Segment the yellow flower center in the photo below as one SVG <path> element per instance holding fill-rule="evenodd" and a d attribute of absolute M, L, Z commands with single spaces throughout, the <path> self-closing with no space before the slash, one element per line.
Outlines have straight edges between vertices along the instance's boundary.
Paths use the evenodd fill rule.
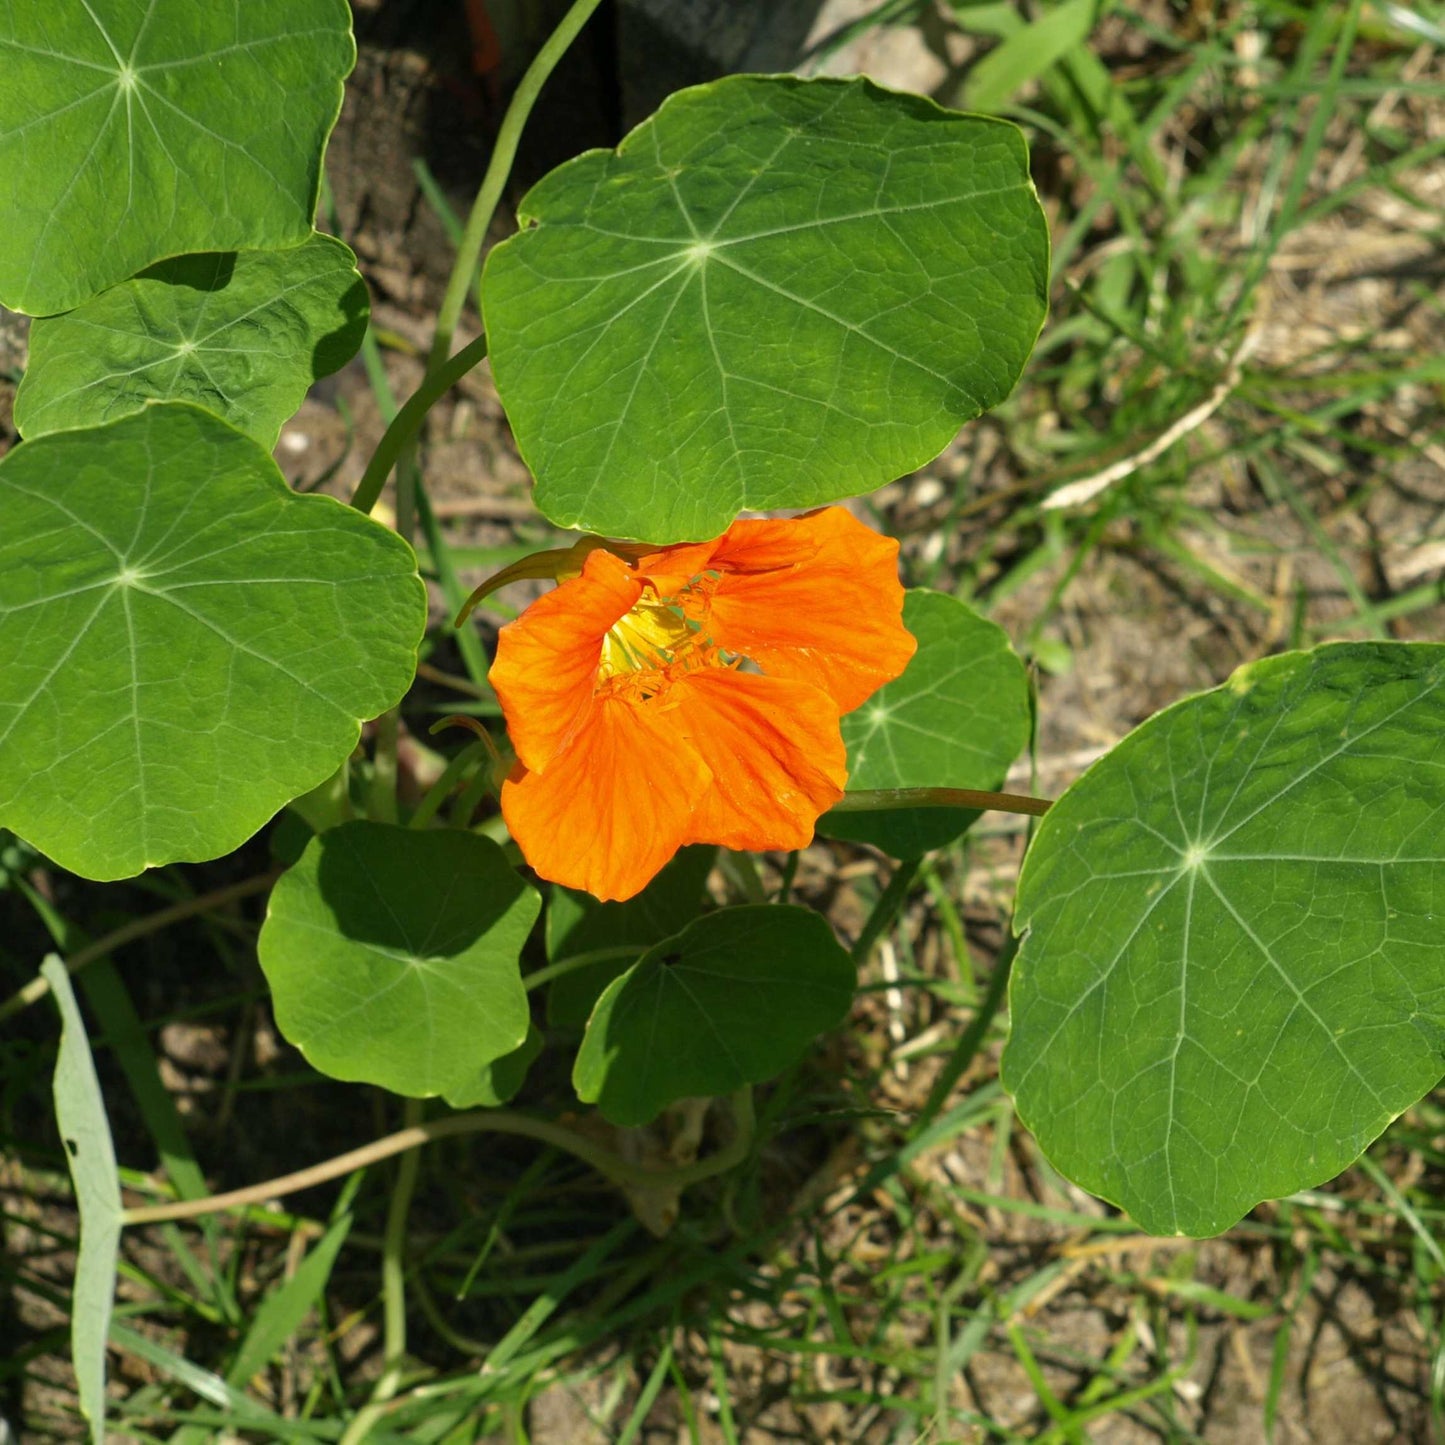
<path fill-rule="evenodd" d="M 688 622 L 682 610 L 672 599 L 644 599 L 640 601 L 609 630 L 603 641 L 598 672 L 599 683 L 622 675 L 651 671 L 663 671 L 681 659 L 699 639 L 696 627 Z"/>

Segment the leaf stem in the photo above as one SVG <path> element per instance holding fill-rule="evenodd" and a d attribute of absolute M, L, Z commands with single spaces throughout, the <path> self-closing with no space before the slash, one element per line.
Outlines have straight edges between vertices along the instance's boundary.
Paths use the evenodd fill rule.
<path fill-rule="evenodd" d="M 400 731 L 400 705 L 381 714 L 375 721 L 375 742 L 373 756 L 373 770 L 368 791 L 367 814 L 374 821 L 391 824 L 399 822 L 397 791 L 399 776 L 398 747 Z"/>
<path fill-rule="evenodd" d="M 351 507 L 368 513 L 374 507 L 389 474 L 406 445 L 413 440 L 431 406 L 452 386 L 487 355 L 486 336 L 480 336 L 433 371 L 429 372 L 412 395 L 393 418 L 376 449 L 351 500 Z"/>
<path fill-rule="evenodd" d="M 649 950 L 645 945 L 622 945 L 591 950 L 567 957 L 538 969 L 522 978 L 524 990 L 531 991 L 556 978 L 590 965 L 622 959 L 638 959 Z"/>
<path fill-rule="evenodd" d="M 935 1082 L 910 1131 L 911 1137 L 916 1138 L 932 1123 L 944 1107 L 953 1088 L 962 1077 L 982 1047 L 990 1027 L 1005 999 L 1013 961 L 1018 949 L 1018 939 L 1010 929 L 998 954 L 984 996 Z"/>
<path fill-rule="evenodd" d="M 921 867 L 921 859 L 900 861 L 872 909 L 851 952 L 854 964 L 861 967 L 866 963 L 878 938 L 891 926 L 906 900 L 909 890 Z"/>
<path fill-rule="evenodd" d="M 729 1144 L 706 1158 L 675 1169 L 654 1170 L 630 1162 L 561 1125 L 507 1110 L 480 1110 L 413 1125 L 321 1163 L 266 1182 L 203 1198 L 127 1209 L 122 1212 L 122 1224 L 135 1225 L 193 1218 L 267 1202 L 336 1178 L 437 1139 L 486 1132 L 528 1137 L 571 1153 L 620 1186 L 684 1188 L 735 1167 L 748 1154 L 752 1140 L 750 1091 L 744 1090 L 731 1097 L 739 1132 Z"/>
<path fill-rule="evenodd" d="M 134 919 L 98 940 L 79 949 L 65 960 L 65 966 L 71 975 L 117 948 L 196 915 L 266 890 L 279 878 L 283 870 L 277 868 L 178 903 L 142 918 Z M 0 1022 L 46 996 L 51 988 L 45 976 L 38 975 L 0 1004 Z"/>
<path fill-rule="evenodd" d="M 832 805 L 832 810 L 840 812 L 873 811 L 897 808 L 928 807 L 949 807 L 1010 812 L 1041 817 L 1052 806 L 1053 800 L 1018 794 L 956 788 L 937 787 L 860 790 L 849 790 L 842 799 Z"/>
<path fill-rule="evenodd" d="M 596 9 L 601 0 L 576 0 L 525 72 L 504 114 L 486 171 L 469 214 L 438 316 L 427 372 L 431 373 L 449 356 L 454 335 L 475 274 L 488 230 L 512 166 L 523 128 L 542 89 L 558 62 Z"/>
<path fill-rule="evenodd" d="M 420 830 L 428 827 L 459 780 L 474 764 L 487 767 L 496 754 L 495 746 L 480 739 L 467 745 L 449 761 L 441 775 L 420 801 L 408 822 L 410 828 Z"/>
<path fill-rule="evenodd" d="M 341 1438 L 340 1445 L 359 1445 L 368 1438 L 382 1406 L 396 1394 L 403 1376 L 407 1337 L 405 1281 L 405 1249 L 408 1218 L 419 1169 L 419 1154 L 414 1150 L 403 1153 L 391 1194 L 383 1239 L 382 1278 L 384 1333 L 384 1367 L 366 1406 L 353 1417 Z M 422 1100 L 409 1098 L 405 1102 L 404 1118 L 409 1129 L 422 1124 Z"/>

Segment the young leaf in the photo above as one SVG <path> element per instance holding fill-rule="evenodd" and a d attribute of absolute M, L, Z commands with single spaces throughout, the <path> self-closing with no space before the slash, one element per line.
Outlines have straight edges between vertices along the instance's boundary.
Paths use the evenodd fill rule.
<path fill-rule="evenodd" d="M 66 310 L 164 257 L 182 253 L 300 245 L 311 232 L 324 145 L 341 107 L 342 83 L 356 56 L 344 0 L 300 0 L 156 7 L 127 0 L 88 0 L 81 4 L 20 3 L 0 9 L 0 211 L 6 226 L 0 249 L 0 304 L 35 316 Z"/>
<path fill-rule="evenodd" d="M 410 549 L 391 532 L 328 497 L 294 495 L 263 448 L 218 419 L 188 404 L 166 402 L 100 428 L 57 433 L 18 445 L 0 460 L 0 819 L 66 868 L 97 880 L 131 876 L 153 865 L 218 857 L 239 845 L 290 799 L 321 783 L 356 746 L 361 722 L 394 704 L 409 686 L 425 621 L 425 595 Z"/>
<path fill-rule="evenodd" d="M 537 476 L 537 505 L 558 526 L 666 542 L 715 536 L 744 508 L 803 507 L 872 489 L 936 456 L 961 425 L 1009 394 L 1045 315 L 1048 241 L 1020 132 L 1006 123 L 945 111 L 924 98 L 884 91 L 868 81 L 738 76 L 677 93 L 612 152 L 590 151 L 552 172 L 528 193 L 518 210 L 523 231 L 490 252 L 482 294 L 494 374 L 522 453 Z"/>
<path fill-rule="evenodd" d="M 278 1027 L 318 1070 L 340 1079 L 373 1083 L 407 1096 L 424 1097 L 470 1088 L 483 1066 L 522 1047 L 531 1021 L 517 959 L 540 909 L 540 896 L 524 883 L 492 841 L 458 830 L 420 831 L 358 820 L 317 836 L 274 888 L 257 951 L 272 991 Z"/>
<path fill-rule="evenodd" d="M 15 399 L 15 424 L 24 436 L 102 423 L 135 412 L 151 399 L 192 401 L 209 409 L 269 448 L 274 448 L 282 423 L 296 411 L 312 382 L 339 369 L 358 349 L 367 324 L 368 297 L 350 249 L 331 237 L 315 233 L 304 245 L 283 251 L 247 251 L 184 256 L 158 264 L 59 317 L 35 321 L 30 330 L 29 362 Z"/>
<path fill-rule="evenodd" d="M 902 621 L 918 641 L 918 650 L 903 674 L 842 720 L 842 733 L 848 749 L 850 790 L 932 786 L 996 790 L 1029 737 L 1030 707 L 1026 673 L 1003 630 L 949 595 L 917 588 L 906 595 Z M 966 830 L 979 815 L 972 809 L 901 808 L 871 812 L 829 812 L 817 825 L 824 835 L 871 843 L 898 858 L 913 858 L 949 842 Z"/>
<path fill-rule="evenodd" d="M 853 964 L 821 916 L 797 907 L 769 905 L 728 908 L 703 916 L 652 949 L 606 989 L 592 1013 L 572 1075 L 579 1099 L 595 1103 L 610 1122 L 626 1126 L 645 1124 L 678 1098 L 720 1094 L 769 1079 L 796 1061 L 814 1036 L 836 1025 L 847 1012 L 857 982 Z"/>
<path fill-rule="evenodd" d="M 64 963 L 52 954 L 41 967 L 61 1015 L 62 1029 L 53 1085 L 57 1122 L 66 1150 L 81 1219 L 81 1234 L 71 1309 L 72 1358 L 78 1384 L 81 1410 L 90 1423 L 92 1442 L 104 1445 L 106 1345 L 112 1308 L 122 1204 L 112 1138 L 84 1026 Z"/>
<path fill-rule="evenodd" d="M 620 953 L 559 975 L 549 987 L 547 1005 L 549 1024 L 579 1027 L 585 1023 L 603 989 L 645 949 L 681 931 L 701 910 L 707 878 L 718 854 L 715 846 L 684 847 L 641 893 L 624 902 L 600 902 L 589 895 L 554 887 L 547 908 L 546 931 L 548 957 L 552 963 L 630 947 L 636 950 L 633 960 Z"/>
<path fill-rule="evenodd" d="M 1445 646 L 1345 643 L 1268 659 L 1241 669 L 1224 686 L 1176 705 L 1144 723 L 1071 788 L 1044 819 L 1022 871 L 1016 918 L 1024 937 L 1011 982 L 1012 1035 L 1003 1059 L 1003 1080 L 1052 1161 L 1082 1185 L 1124 1207 L 1149 1233 L 1207 1235 L 1226 1229 L 1256 1202 L 1317 1184 L 1338 1172 L 1445 1071 L 1445 948 L 1439 906 L 1445 894 Z"/>

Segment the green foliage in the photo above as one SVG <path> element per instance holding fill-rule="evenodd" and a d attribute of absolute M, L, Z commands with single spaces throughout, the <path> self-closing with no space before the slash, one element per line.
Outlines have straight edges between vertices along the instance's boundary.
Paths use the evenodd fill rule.
<path fill-rule="evenodd" d="M 1281 1429 L 1319 1267 L 1389 1283 L 1420 1342 L 1417 1434 L 1445 1418 L 1439 1363 L 1441 1107 L 1418 1102 L 1329 1201 L 1307 1190 L 1249 1221 L 1267 1263 L 1241 1298 L 1214 1252 L 1134 1250 L 1136 1224 L 1071 1199 L 990 1073 L 1011 943 L 977 981 L 978 872 L 961 916 L 962 856 L 925 867 L 931 910 L 899 867 L 857 933 L 856 957 L 889 936 L 888 1036 L 839 1042 L 847 1070 L 792 1067 L 847 1008 L 853 973 L 819 916 L 769 904 L 707 914 L 711 849 L 686 853 L 628 905 L 550 890 L 544 967 L 551 1022 L 587 1028 L 576 1083 L 624 1126 L 675 1100 L 785 1074 L 757 1099 L 759 1141 L 724 1182 L 688 1193 L 684 1228 L 648 1245 L 613 1192 L 579 1185 L 577 1158 L 604 1154 L 597 1120 L 506 1119 L 553 1147 L 473 1150 L 452 1142 L 353 1178 L 327 1224 L 307 1216 L 315 1195 L 190 1233 L 164 1226 L 117 1262 L 115 1167 L 65 969 L 46 963 L 64 1018 L 55 1090 L 83 1215 L 74 1332 L 81 1396 L 99 1437 L 112 1265 L 147 1329 L 111 1323 L 109 1344 L 147 1367 L 153 1383 L 110 1402 L 125 1438 L 484 1439 L 516 1436 L 540 1383 L 599 1373 L 595 1424 L 628 1441 L 659 1402 L 696 1436 L 708 1375 L 723 1437 L 747 1432 L 733 1349 L 760 1352 L 798 1410 L 874 1411 L 907 1438 L 1083 1437 L 1121 1415 L 1169 1440 L 1209 1435 L 1181 1378 L 1222 1327 L 1270 1357 L 1263 1430 Z M 29 440 L 0 466 L 0 814 L 71 866 L 111 873 L 230 848 L 288 796 L 322 836 L 272 843 L 292 863 L 262 940 L 280 1019 L 323 1068 L 471 1109 L 510 1099 L 542 1047 L 517 966 L 539 903 L 501 852 L 471 833 L 483 772 L 436 831 L 334 822 L 360 805 L 393 816 L 396 713 L 342 769 L 360 718 L 397 702 L 413 665 L 422 597 L 406 547 L 354 514 L 285 492 L 262 452 L 311 380 L 350 354 L 364 305 L 349 252 L 309 231 L 322 142 L 349 50 L 340 1 L 188 7 L 90 0 L 0 13 L 0 296 L 79 309 L 35 324 L 16 411 Z M 1127 607 L 1116 556 L 1259 621 L 1254 650 L 1406 621 L 1442 597 L 1429 574 L 1393 593 L 1355 565 L 1388 464 L 1439 444 L 1429 409 L 1390 394 L 1439 384 L 1427 288 L 1384 272 L 1369 284 L 1409 300 L 1384 342 L 1336 333 L 1294 367 L 1278 355 L 1270 285 L 1321 253 L 1319 222 L 1350 206 L 1350 245 L 1378 199 L 1426 216 L 1442 142 L 1413 137 L 1431 90 L 1401 64 L 1430 26 L 1396 8 L 1259 3 L 1188 20 L 1074 0 L 883 0 L 849 30 L 926 16 L 999 42 L 936 93 L 971 105 L 1021 104 L 1059 241 L 1058 311 L 1022 395 L 944 465 L 953 494 L 886 513 L 911 571 L 1017 626 L 1025 653 L 1089 665 L 1091 627 L 1051 633 L 1086 568 Z M 1440 649 L 1376 646 L 1273 659 L 1146 724 L 1068 793 L 1044 825 L 1024 873 L 1008 1079 L 1054 1160 L 1158 1230 L 1206 1231 L 1341 1166 L 1445 1068 L 1441 943 Z M 1042 314 L 1044 231 L 1015 132 L 858 83 L 746 78 L 685 93 L 620 147 L 563 166 L 532 192 L 524 234 L 497 249 L 486 300 L 504 393 L 555 517 L 664 541 L 719 530 L 739 507 L 805 503 L 890 481 L 1012 386 Z M 222 888 L 215 915 L 145 961 L 163 1011 L 141 1018 L 108 958 L 86 964 L 84 997 L 158 1164 L 126 1185 L 194 1200 L 235 1135 L 189 1142 L 153 1028 L 222 1013 L 235 1067 L 192 1101 L 264 1145 L 269 1099 L 321 1134 L 334 1098 L 307 1071 L 250 1073 L 249 911 Z M 1023 674 L 1002 633 L 948 594 L 910 594 L 915 666 L 844 722 L 854 788 L 999 784 L 1028 731 Z M 32 930 L 81 948 L 80 924 L 151 896 L 186 913 L 195 872 L 174 869 L 99 895 L 1 832 L 0 887 L 30 918 L 0 949 L 22 978 Z M 973 814 L 924 811 L 825 818 L 822 828 L 911 858 L 954 839 Z M 1089 724 L 1045 716 L 1045 738 L 1095 742 L 1150 705 L 1109 696 L 1138 658 L 1122 649 L 1080 689 Z M 57 1156 L 45 1141 L 15 1144 L 28 1228 L 68 1255 Z M 1061 1282 L 1085 1305 L 1129 1316 L 1101 1361 L 1039 1338 Z M 460 565 L 397 431 L 403 535 L 411 483 L 441 588 L 455 607 Z M 782 889 L 848 914 L 856 901 L 825 846 L 785 863 Z M 23 1032 L 0 1057 L 3 1114 L 49 1059 Z M 1039 1248 L 1002 1255 L 977 1236 L 972 1208 L 1016 1214 Z M 361 1406 L 352 1324 L 382 1317 L 382 1378 Z M 1023 1383 L 980 1410 L 956 1382 L 976 1355 Z M 66 1305 L 28 1259 L 0 1265 L 6 1296 Z M 732 858 L 711 891 L 761 900 L 777 875 Z M 22 1398 L 44 1337 L 0 1361 L 5 1398 Z M 536 1069 L 528 1108 L 574 1114 L 556 1069 Z M 260 1404 L 258 1375 L 279 1358 L 304 1394 Z M 1397 580 L 1389 544 L 1434 537 L 1384 516 L 1379 581 Z M 521 108 L 508 115 L 482 196 L 500 194 Z M 461 755 L 416 818 L 433 822 L 476 758 Z M 830 1149 L 828 1206 L 798 1180 L 818 1144 Z M 349 1265 L 382 1253 L 380 1310 Z M 428 1203 L 424 1236 L 404 1218 L 416 1168 Z M 297 1348 L 313 1305 L 336 1352 Z M 485 694 L 481 634 L 464 633 L 463 660 Z M 1228 465 L 1228 508 L 1202 500 L 1216 461 Z M 373 335 L 366 350 L 384 416 L 394 412 Z M 478 263 L 459 224 L 458 303 Z M 326 1286 L 346 1260 L 345 1315 L 329 1312 Z M 999 194 L 966 196 L 989 167 L 1007 179 Z M 628 1197 L 665 1206 L 671 1186 L 642 1183 Z M 1218 668 L 1218 629 L 1191 664 Z M 422 402 L 461 374 L 431 369 Z M 837 1158 L 865 1172 L 835 1192 Z"/>
<path fill-rule="evenodd" d="M 482 1068 L 522 1047 L 530 1020 L 517 960 L 540 908 L 540 898 L 507 863 L 496 843 L 458 830 L 418 831 L 359 819 L 316 836 L 274 889 L 258 945 L 259 960 L 271 987 L 278 1025 L 314 1066 L 335 1078 L 373 1083 L 416 1098 L 475 1089 Z"/>
<path fill-rule="evenodd" d="M 41 967 L 61 1015 L 62 1029 L 53 1082 L 56 1121 L 65 1147 L 80 1214 L 81 1235 L 71 1302 L 72 1358 L 77 1378 L 82 1412 L 90 1423 L 91 1440 L 99 1445 L 105 1441 L 106 1345 L 112 1309 L 121 1220 L 121 1200 L 114 1149 L 109 1124 L 86 1033 L 64 963 L 52 954 Z"/>
<path fill-rule="evenodd" d="M 1042 11 L 1034 21 L 1024 23 L 1009 6 L 991 5 L 987 7 L 1004 39 L 969 69 L 961 99 L 967 108 L 989 112 L 1012 99 L 1020 89 L 1078 50 L 1094 26 L 1099 6 L 1098 0 L 1065 0 Z M 970 16 L 961 17 L 967 25 Z"/>
<path fill-rule="evenodd" d="M 100 428 L 58 433 L 23 443 L 0 460 L 0 632 L 0 819 L 64 866 L 91 878 L 118 879 L 166 862 L 212 858 L 235 848 L 283 805 L 333 772 L 358 741 L 360 722 L 395 702 L 410 683 L 424 620 L 424 596 L 410 549 L 393 534 L 329 498 L 296 496 L 258 444 L 197 407 L 169 402 Z"/>
<path fill-rule="evenodd" d="M 667 1105 L 686 1097 L 720 1094 L 769 1079 L 797 1060 L 814 1036 L 842 1021 L 856 987 L 854 966 L 821 916 L 801 908 L 773 905 L 733 907 L 703 916 L 653 948 L 606 988 L 591 1014 L 574 1069 L 573 1083 L 581 1100 L 597 1103 L 604 1116 L 618 1125 L 641 1125 L 656 1117 Z"/>
<path fill-rule="evenodd" d="M 134 0 L 88 0 L 82 4 L 14 4 L 0 11 L 0 200 L 7 230 L 0 251 L 0 304 L 36 316 L 71 308 L 155 261 L 187 252 L 297 246 L 309 236 L 317 198 L 322 148 L 340 110 L 342 85 L 355 57 L 345 0 L 256 0 L 236 5 L 141 6 Z"/>
<path fill-rule="evenodd" d="M 206 407 L 269 448 L 314 381 L 337 370 L 356 353 L 367 324 L 367 292 L 349 248 L 329 236 L 314 234 L 304 245 L 288 250 L 189 255 L 160 263 L 61 316 L 36 321 L 30 331 L 29 362 L 15 401 L 16 426 L 28 438 L 56 430 L 104 423 L 139 410 L 149 399 L 190 401 Z"/>
<path fill-rule="evenodd" d="M 267 1295 L 259 1307 L 226 1375 L 226 1382 L 235 1389 L 244 1389 L 254 1376 L 265 1370 L 272 1359 L 295 1333 L 322 1296 L 353 1222 L 353 1217 L 348 1213 L 333 1221 L 278 1290 Z"/>
<path fill-rule="evenodd" d="M 556 169 L 527 194 L 518 212 L 523 232 L 490 252 L 482 293 L 494 373 L 520 448 L 537 477 L 536 505 L 558 526 L 663 542 L 714 537 L 744 508 L 805 507 L 874 488 L 937 455 L 963 422 L 1003 399 L 1013 387 L 1043 320 L 1048 267 L 1046 227 L 1029 178 L 1023 138 L 1010 124 L 946 112 L 921 97 L 886 92 L 866 81 L 815 81 L 743 76 L 680 92 L 611 152 L 590 152 Z"/>
<path fill-rule="evenodd" d="M 544 1034 L 535 1026 L 529 1024 L 525 1038 L 517 1048 L 487 1063 L 473 1076 L 446 1090 L 445 1099 L 453 1107 L 459 1109 L 499 1106 L 509 1101 L 520 1089 L 532 1064 L 545 1046 Z"/>
<path fill-rule="evenodd" d="M 953 597 L 919 588 L 906 594 L 903 621 L 918 643 L 918 650 L 901 676 L 843 719 L 843 736 L 848 748 L 850 790 L 939 787 L 996 790 L 1029 738 L 1030 700 L 1026 674 L 1004 631 Z M 819 831 L 833 837 L 869 842 L 899 858 L 916 858 L 959 837 L 979 815 L 973 810 L 945 808 L 900 808 L 862 812 L 832 811 L 819 822 Z"/>
<path fill-rule="evenodd" d="M 1011 986 L 1012 1033 L 1002 1074 L 1024 1120 L 1059 1167 L 1088 1188 L 1121 1205 L 1151 1233 L 1217 1234 L 1254 1204 L 1331 1178 L 1445 1073 L 1445 980 L 1440 965 L 1439 900 L 1445 885 L 1445 646 L 1342 644 L 1242 667 L 1226 685 L 1154 716 L 1068 790 L 1043 822 L 1022 874 L 1015 925 L 1024 935 Z"/>
<path fill-rule="evenodd" d="M 703 903 L 707 878 L 719 851 L 709 845 L 683 848 L 643 891 L 627 902 L 600 902 L 591 896 L 562 888 L 553 889 L 546 915 L 547 957 L 556 965 L 576 960 L 577 964 L 555 978 L 548 989 L 547 1018 L 552 1025 L 582 1027 L 604 988 L 646 949 L 679 932 L 698 915 Z"/>

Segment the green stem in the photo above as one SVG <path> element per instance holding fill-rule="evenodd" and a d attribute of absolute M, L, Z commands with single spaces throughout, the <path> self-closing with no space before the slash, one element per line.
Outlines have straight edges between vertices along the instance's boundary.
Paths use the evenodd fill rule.
<path fill-rule="evenodd" d="M 983 1044 L 992 1023 L 1005 999 L 1013 960 L 1018 948 L 1018 940 L 1010 930 L 999 953 L 984 996 L 975 1013 L 936 1080 L 911 1130 L 912 1137 L 917 1138 L 940 1113 L 954 1087 L 973 1061 Z"/>
<path fill-rule="evenodd" d="M 733 1168 L 745 1158 L 752 1145 L 753 1115 L 750 1089 L 732 1095 L 738 1134 L 726 1147 L 690 1165 L 656 1171 L 630 1162 L 561 1125 L 506 1110 L 481 1110 L 417 1124 L 309 1168 L 256 1185 L 204 1198 L 122 1210 L 123 1225 L 136 1225 L 199 1217 L 222 1211 L 251 1206 L 309 1188 L 438 1139 L 481 1132 L 490 1132 L 531 1138 L 569 1152 L 620 1186 L 684 1188 Z"/>
<path fill-rule="evenodd" d="M 832 810 L 840 812 L 867 811 L 920 807 L 947 807 L 1002 811 L 1037 816 L 1045 814 L 1052 805 L 1052 800 L 1017 794 L 967 789 L 938 787 L 861 790 L 849 790 L 841 801 L 832 804 Z"/>
<path fill-rule="evenodd" d="M 400 728 L 400 712 L 398 707 L 389 710 L 376 719 L 372 777 L 369 789 L 367 815 L 375 821 L 395 824 L 398 820 L 397 786 L 399 773 L 397 752 Z"/>
<path fill-rule="evenodd" d="M 750 852 L 730 850 L 724 856 L 724 861 L 748 904 L 765 904 L 769 900 L 755 859 Z"/>
<path fill-rule="evenodd" d="M 874 905 L 851 952 L 852 961 L 860 968 L 866 963 L 878 938 L 891 926 L 906 900 L 910 888 L 921 867 L 921 859 L 900 861 L 885 888 Z"/>
<path fill-rule="evenodd" d="M 967 946 L 966 932 L 962 920 L 937 871 L 930 862 L 922 870 L 922 879 L 932 898 L 936 912 L 950 942 L 960 983 L 966 991 L 965 1002 L 970 1005 L 977 1004 L 977 986 L 971 959 Z"/>
<path fill-rule="evenodd" d="M 401 1158 L 390 1200 L 383 1241 L 382 1271 L 385 1369 L 373 1393 L 372 1402 L 379 1403 L 394 1396 L 401 1377 L 407 1341 L 405 1281 L 405 1252 L 408 1217 L 419 1171 L 420 1154 L 409 1150 Z M 405 1127 L 418 1127 L 422 1121 L 422 1101 L 410 1098 L 405 1101 L 404 1121 Z"/>
<path fill-rule="evenodd" d="M 442 774 L 423 796 L 407 825 L 415 830 L 427 828 L 460 778 L 475 763 L 485 768 L 490 764 L 491 754 L 486 743 L 479 740 L 469 744 L 450 760 Z"/>
<path fill-rule="evenodd" d="M 525 123 L 548 77 L 597 7 L 601 0 L 576 0 L 525 72 L 509 104 L 498 132 L 487 169 L 470 212 L 439 312 L 427 372 L 434 371 L 447 358 L 492 219 L 510 171 Z"/>
<path fill-rule="evenodd" d="M 428 411 L 443 394 L 487 355 L 486 337 L 482 336 L 470 343 L 433 372 L 429 372 L 417 389 L 392 420 L 376 449 L 351 500 L 352 507 L 369 513 L 379 497 L 387 478 L 407 444 L 414 439 Z"/>
<path fill-rule="evenodd" d="M 630 960 L 639 958 L 647 949 L 638 945 L 623 945 L 592 950 L 568 957 L 538 969 L 522 978 L 524 989 L 531 991 L 558 977 L 594 964 L 625 959 Z"/>

